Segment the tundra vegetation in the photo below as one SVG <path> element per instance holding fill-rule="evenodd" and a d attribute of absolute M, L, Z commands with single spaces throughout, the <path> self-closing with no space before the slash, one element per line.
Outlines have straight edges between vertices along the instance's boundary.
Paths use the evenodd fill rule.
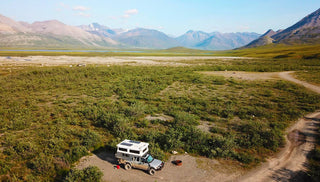
<path fill-rule="evenodd" d="M 320 72 L 320 59 L 281 59 L 249 59 L 226 61 L 213 59 L 188 61 L 191 65 L 183 67 L 157 66 L 119 66 L 87 65 L 87 67 L 22 67 L 14 69 L 1 68 L 0 81 L 0 181 L 31 181 L 78 180 L 90 173 L 98 178 L 102 175 L 94 168 L 89 168 L 82 171 L 70 170 L 73 164 L 82 157 L 102 148 L 111 152 L 115 149 L 116 144 L 124 139 L 140 140 L 150 143 L 151 152 L 156 158 L 166 159 L 172 150 L 223 160 L 232 160 L 244 167 L 252 167 L 277 151 L 284 144 L 284 131 L 293 122 L 307 113 L 320 109 L 320 96 L 302 87 L 283 80 L 265 80 L 247 81 L 202 74 L 198 71 L 247 71 L 266 72 L 296 70 L 305 80 L 320 81 L 312 76 L 314 72 Z M 171 116 L 174 120 L 147 120 L 146 116 L 160 114 Z M 211 128 L 206 132 L 197 128 L 204 122 L 208 122 Z"/>

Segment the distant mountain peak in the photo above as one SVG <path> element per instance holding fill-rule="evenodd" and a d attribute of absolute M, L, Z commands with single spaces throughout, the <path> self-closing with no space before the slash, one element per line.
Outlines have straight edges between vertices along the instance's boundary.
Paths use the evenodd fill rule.
<path fill-rule="evenodd" d="M 65 24 L 57 20 L 47 20 L 43 21 L 36 21 L 33 23 L 31 24 L 54 24 L 65 25 Z"/>
<path fill-rule="evenodd" d="M 275 32 L 271 29 L 270 29 L 258 38 L 254 40 L 242 48 L 250 48 L 257 47 L 265 45 L 272 44 L 274 40 L 271 37 L 277 33 Z"/>
<path fill-rule="evenodd" d="M 275 30 L 269 29 L 268 31 L 264 33 L 261 37 L 268 36 L 270 37 L 277 33 L 278 32 L 273 31 Z"/>

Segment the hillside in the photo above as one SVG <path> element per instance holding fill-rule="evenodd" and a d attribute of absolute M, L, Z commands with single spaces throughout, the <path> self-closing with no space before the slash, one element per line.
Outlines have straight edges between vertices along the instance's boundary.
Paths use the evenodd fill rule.
<path fill-rule="evenodd" d="M 270 37 L 276 34 L 278 32 L 276 32 L 271 29 L 270 28 L 267 32 L 262 35 L 257 39 L 251 42 L 247 45 L 246 44 L 245 48 L 249 48 L 261 46 L 265 45 L 272 44 L 274 40 Z"/>
<path fill-rule="evenodd" d="M 320 42 L 320 9 L 318 9 L 295 24 L 291 26 L 284 30 L 282 30 L 275 32 L 272 30 L 267 31 L 266 33 L 257 39 L 251 42 L 247 45 L 242 48 L 248 48 L 257 47 L 274 43 L 277 44 L 286 44 L 290 45 L 301 44 L 319 44 Z"/>
<path fill-rule="evenodd" d="M 26 33 L 33 31 L 25 25 L 26 23 L 21 22 L 17 22 L 10 18 L 0 15 L 0 33 L 3 34 L 10 34 L 19 32 Z"/>
<path fill-rule="evenodd" d="M 294 44 L 315 43 L 320 43 L 320 9 L 318 9 L 318 10 L 307 16 L 292 26 L 286 29 L 279 33 L 272 36 L 276 43 Z"/>
<path fill-rule="evenodd" d="M 9 18 L 0 15 L 0 43 L 1 47 L 35 47 L 58 48 L 64 48 L 68 47 L 71 48 L 94 47 L 113 47 L 118 45 L 118 43 L 110 38 L 102 37 L 89 33 L 77 27 L 66 25 L 56 20 L 52 20 L 39 22 L 35 22 L 30 24 L 23 22 L 17 22 Z"/>

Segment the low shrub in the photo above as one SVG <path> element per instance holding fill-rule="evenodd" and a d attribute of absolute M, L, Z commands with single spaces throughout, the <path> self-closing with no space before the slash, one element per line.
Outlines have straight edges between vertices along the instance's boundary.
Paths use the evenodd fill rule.
<path fill-rule="evenodd" d="M 69 172 L 65 178 L 64 182 L 99 182 L 103 181 L 101 179 L 103 175 L 103 174 L 98 167 L 94 166 L 90 166 L 81 170 L 75 169 L 74 169 Z"/>

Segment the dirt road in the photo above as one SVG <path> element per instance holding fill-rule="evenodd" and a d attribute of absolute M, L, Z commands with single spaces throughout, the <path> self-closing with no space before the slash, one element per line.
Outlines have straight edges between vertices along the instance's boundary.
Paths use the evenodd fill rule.
<path fill-rule="evenodd" d="M 315 85 L 310 84 L 304 81 L 299 80 L 293 77 L 292 74 L 293 73 L 295 72 L 293 71 L 290 71 L 286 72 L 279 72 L 279 77 L 286 80 L 302 85 L 307 88 L 319 94 L 320 94 L 320 87 Z"/>
<path fill-rule="evenodd" d="M 239 181 L 252 181 L 256 182 L 273 181 L 304 181 L 304 171 L 306 170 L 307 160 L 307 154 L 313 149 L 314 145 L 316 132 L 318 129 L 320 122 L 320 111 L 313 113 L 308 115 L 301 119 L 293 126 L 287 130 L 288 134 L 286 138 L 286 144 L 284 148 L 278 155 L 267 160 L 268 161 L 258 168 L 250 172 L 244 176 L 239 179 Z M 291 75 L 294 72 L 280 72 L 279 77 L 286 80 L 302 85 L 307 88 L 315 92 L 320 94 L 320 87 L 313 85 L 303 81 L 298 80 Z"/>
<path fill-rule="evenodd" d="M 263 164 L 259 168 L 255 169 L 239 179 L 239 181 L 250 181 L 254 182 L 275 181 L 303 181 L 304 176 L 304 172 L 306 169 L 307 156 L 308 152 L 312 150 L 314 145 L 316 131 L 315 131 L 320 123 L 320 112 L 316 112 L 306 116 L 305 118 L 301 119 L 293 126 L 288 130 L 289 132 L 286 138 L 286 144 L 284 148 L 278 155 L 269 159 Z"/>

